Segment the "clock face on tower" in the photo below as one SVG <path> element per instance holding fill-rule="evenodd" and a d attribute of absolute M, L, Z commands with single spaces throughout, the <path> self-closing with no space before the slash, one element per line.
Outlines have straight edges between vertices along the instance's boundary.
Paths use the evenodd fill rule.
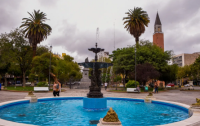
<path fill-rule="evenodd" d="M 158 32 L 160 32 L 160 28 L 158 28 Z"/>
<path fill-rule="evenodd" d="M 158 30 L 158 32 L 161 32 L 160 27 L 159 25 Z"/>

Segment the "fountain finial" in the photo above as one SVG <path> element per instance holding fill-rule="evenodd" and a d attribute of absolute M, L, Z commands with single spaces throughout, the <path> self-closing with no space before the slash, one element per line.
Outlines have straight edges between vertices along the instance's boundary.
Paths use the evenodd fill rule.
<path fill-rule="evenodd" d="M 195 106 L 200 106 L 200 99 L 196 98 L 196 102 L 198 102 L 191 105 Z"/>
<path fill-rule="evenodd" d="M 119 122 L 118 116 L 115 111 L 111 108 L 110 108 L 108 112 L 107 111 L 107 115 L 103 118 L 103 121 L 108 122 Z"/>

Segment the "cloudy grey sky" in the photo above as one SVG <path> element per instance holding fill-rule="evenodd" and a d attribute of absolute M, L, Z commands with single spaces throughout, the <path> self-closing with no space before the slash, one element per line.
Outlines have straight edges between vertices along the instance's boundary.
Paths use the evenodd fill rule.
<path fill-rule="evenodd" d="M 53 45 L 53 53 L 66 53 L 74 57 L 76 62 L 82 62 L 87 56 L 90 60 L 95 57 L 93 53 L 88 51 L 88 48 L 94 47 L 96 40 L 96 30 L 99 26 L 99 40 L 98 45 L 111 53 L 114 49 L 114 31 L 115 33 L 115 47 L 120 48 L 135 44 L 135 39 L 124 29 L 122 17 L 126 17 L 125 12 L 136 7 L 140 7 L 148 13 L 150 20 L 150 24 L 146 29 L 145 33 L 141 35 L 140 39 L 143 39 L 153 41 L 154 24 L 157 11 L 158 11 L 161 21 L 164 34 L 164 42 L 165 50 L 173 50 L 175 54 L 199 52 L 200 48 L 200 0 L 129 0 L 0 0 L 0 33 L 8 32 L 20 26 L 23 18 L 29 16 L 27 12 L 31 12 L 38 9 L 47 14 L 48 21 L 47 22 L 52 28 L 52 33 L 47 39 L 40 44 L 45 45 Z"/>

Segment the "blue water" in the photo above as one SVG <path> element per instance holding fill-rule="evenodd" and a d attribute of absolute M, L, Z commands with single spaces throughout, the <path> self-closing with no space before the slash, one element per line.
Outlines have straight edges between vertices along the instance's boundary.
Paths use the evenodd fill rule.
<path fill-rule="evenodd" d="M 16 122 L 30 124 L 34 125 L 49 126 L 96 126 L 95 124 L 91 125 L 90 122 L 92 120 L 98 120 L 106 115 L 107 111 L 97 111 L 99 112 L 91 111 L 87 111 L 82 107 L 83 103 L 82 99 L 78 100 L 74 99 L 75 100 L 59 100 L 43 101 L 36 103 L 25 103 L 12 106 L 9 106 L 5 108 L 0 109 L 0 118 Z M 181 109 L 176 108 L 169 106 L 159 104 L 147 103 L 134 101 L 118 100 L 107 100 L 108 107 L 112 107 L 118 115 L 119 119 L 122 123 L 123 126 L 150 126 L 166 124 L 175 122 L 183 120 L 189 117 L 188 113 Z"/>

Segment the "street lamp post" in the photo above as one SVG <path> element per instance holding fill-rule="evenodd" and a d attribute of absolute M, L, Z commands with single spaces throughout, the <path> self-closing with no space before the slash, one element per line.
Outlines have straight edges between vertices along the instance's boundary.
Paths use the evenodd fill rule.
<path fill-rule="evenodd" d="M 136 46 L 135 48 L 135 88 L 136 86 Z"/>
<path fill-rule="evenodd" d="M 51 66 L 51 54 L 52 46 L 50 46 L 50 60 L 49 73 L 49 91 L 50 89 L 50 78 Z"/>
<path fill-rule="evenodd" d="M 73 76 L 70 76 L 70 88 L 71 90 L 71 86 L 73 81 Z M 75 84 L 75 83 L 74 82 L 74 84 Z"/>
<path fill-rule="evenodd" d="M 70 77 L 70 88 L 71 90 L 72 78 L 72 77 Z"/>

